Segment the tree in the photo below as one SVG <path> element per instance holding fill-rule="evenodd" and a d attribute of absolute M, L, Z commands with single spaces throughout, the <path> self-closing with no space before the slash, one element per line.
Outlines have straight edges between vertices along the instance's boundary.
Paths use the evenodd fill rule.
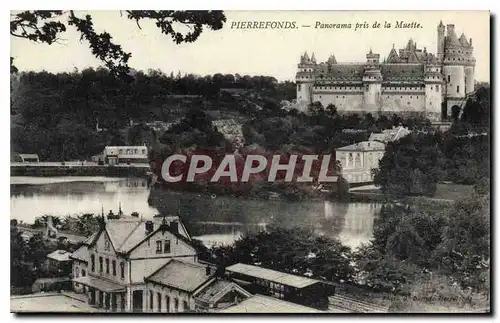
<path fill-rule="evenodd" d="M 478 275 L 478 273 L 489 270 L 490 250 L 490 222 L 489 201 L 488 197 L 482 197 L 474 196 L 470 198 L 456 203 L 450 211 L 442 236 L 442 241 L 437 247 L 433 254 L 434 258 L 444 272 L 456 278 L 463 287 L 471 287 L 477 290 L 484 289 L 486 281 L 484 281 L 484 275 Z"/>
<path fill-rule="evenodd" d="M 287 229 L 274 227 L 256 234 L 244 237 L 238 240 L 231 246 L 214 247 L 211 251 L 214 259 L 225 266 L 240 262 L 250 264 L 258 264 L 263 267 L 299 275 L 309 274 L 317 278 L 337 282 L 352 282 L 354 278 L 354 270 L 351 263 L 351 249 L 342 245 L 338 240 L 323 236 L 316 236 L 312 229 L 295 227 Z"/>
<path fill-rule="evenodd" d="M 11 15 L 10 26 L 10 34 L 14 37 L 23 38 L 31 41 L 50 44 L 56 43 L 60 38 L 61 34 L 67 31 L 68 26 L 74 27 L 88 43 L 93 55 L 100 60 L 117 76 L 128 77 L 130 70 L 128 64 L 131 54 L 124 51 L 120 45 L 114 43 L 110 34 L 106 32 L 98 33 L 94 30 L 94 23 L 90 14 L 80 18 L 74 10 L 67 11 L 55 10 L 50 11 L 36 10 L 33 11 L 23 11 Z M 222 11 L 151 11 L 125 10 L 126 19 L 135 21 L 139 29 L 142 20 L 152 20 L 164 35 L 170 35 L 176 44 L 195 42 L 201 34 L 204 27 L 213 30 L 220 30 L 226 21 L 226 17 Z M 190 31 L 184 34 L 174 28 L 179 24 L 188 26 Z M 18 70 L 13 64 L 13 59 L 11 56 L 11 72 Z"/>
<path fill-rule="evenodd" d="M 380 161 L 380 167 L 374 170 L 374 183 L 381 186 L 383 192 L 398 195 L 424 195 L 433 196 L 435 192 L 438 180 L 444 176 L 442 172 L 444 161 L 444 157 L 438 145 L 438 138 L 433 135 L 414 135 L 412 134 L 404 137 L 396 142 L 389 143 L 383 157 Z"/>

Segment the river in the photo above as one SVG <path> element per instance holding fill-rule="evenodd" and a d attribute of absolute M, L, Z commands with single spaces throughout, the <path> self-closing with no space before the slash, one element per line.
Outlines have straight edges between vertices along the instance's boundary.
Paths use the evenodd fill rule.
<path fill-rule="evenodd" d="M 136 211 L 144 218 L 150 218 L 157 214 L 179 215 L 193 237 L 202 240 L 206 245 L 231 243 L 243 234 L 259 231 L 269 226 L 289 227 L 294 226 L 313 227 L 317 233 L 337 238 L 344 244 L 353 248 L 369 241 L 372 236 L 373 222 L 378 205 L 371 203 L 344 203 L 328 201 L 308 201 L 294 202 L 275 200 L 249 200 L 240 198 L 207 196 L 199 194 L 154 190 L 149 190 L 146 179 L 123 178 L 88 177 L 11 177 L 11 218 L 32 224 L 37 216 L 48 214 L 63 217 L 70 214 L 92 213 L 100 214 L 103 207 L 106 214 L 112 209 L 116 214 L 120 204 L 125 215 Z"/>

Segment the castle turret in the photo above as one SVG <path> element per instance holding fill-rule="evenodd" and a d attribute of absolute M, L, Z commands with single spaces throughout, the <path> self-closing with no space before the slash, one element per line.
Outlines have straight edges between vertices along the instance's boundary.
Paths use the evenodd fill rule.
<path fill-rule="evenodd" d="M 301 111 L 305 111 L 310 103 L 312 103 L 312 88 L 314 81 L 314 72 L 316 65 L 308 56 L 307 51 L 301 57 L 296 76 L 297 92 L 297 101 L 298 107 Z M 313 58 L 315 62 L 314 53 Z"/>
<path fill-rule="evenodd" d="M 315 64 L 316 64 L 316 60 L 314 52 L 313 51 L 311 58 L 311 62 Z"/>
<path fill-rule="evenodd" d="M 434 55 L 426 53 L 426 49 L 424 49 L 426 56 L 424 80 L 425 86 L 425 108 L 424 112 L 427 118 L 432 121 L 440 121 L 442 117 L 442 104 L 444 87 L 444 83 L 441 64 Z"/>
<path fill-rule="evenodd" d="M 449 118 L 452 114 L 453 110 L 457 109 L 461 110 L 465 101 L 466 94 L 472 92 L 474 87 L 474 70 L 475 60 L 472 55 L 472 47 L 470 43 L 464 35 L 459 38 L 456 36 L 455 27 L 452 23 L 447 26 L 447 35 L 445 41 L 445 53 L 443 61 L 443 73 L 445 78 L 446 86 L 445 98 L 446 100 L 446 113 Z"/>
<path fill-rule="evenodd" d="M 437 44 L 437 57 L 439 61 L 442 61 L 444 57 L 445 36 L 445 27 L 442 22 L 441 20 L 437 28 L 438 35 Z"/>
<path fill-rule="evenodd" d="M 371 49 L 367 55 L 366 54 L 367 62 L 365 66 L 363 77 L 364 93 L 364 110 L 369 111 L 380 111 L 382 107 L 381 104 L 381 96 L 382 82 L 383 80 L 379 63 L 380 54 L 373 53 Z"/>

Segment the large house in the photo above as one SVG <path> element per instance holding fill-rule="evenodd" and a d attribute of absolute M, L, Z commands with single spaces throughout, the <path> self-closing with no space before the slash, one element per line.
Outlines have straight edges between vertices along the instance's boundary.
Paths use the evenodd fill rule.
<path fill-rule="evenodd" d="M 452 110 L 459 109 L 464 105 L 467 96 L 474 91 L 474 72 L 476 60 L 473 55 L 472 39 L 468 39 L 463 33 L 457 38 L 454 24 L 449 24 L 445 27 L 441 21 L 437 27 L 437 51 L 435 56 L 425 48 L 419 48 L 411 38 L 405 47 L 398 50 L 393 46 L 386 59 L 380 62 L 380 54 L 369 51 L 366 55 L 366 62 L 339 63 L 333 54 L 324 62 L 317 63 L 314 52 L 310 58 L 307 52 L 301 56 L 296 75 L 297 91 L 298 108 L 304 111 L 311 102 L 321 102 L 324 107 L 330 104 L 335 105 L 339 113 L 359 113 L 413 115 L 423 115 L 435 123 L 451 116 Z"/>
<path fill-rule="evenodd" d="M 377 141 L 365 141 L 342 147 L 336 149 L 336 159 L 340 161 L 342 165 L 342 175 L 350 184 L 368 183 L 373 182 L 372 169 L 378 168 L 380 159 L 384 156 L 385 150 L 385 144 Z"/>
<path fill-rule="evenodd" d="M 87 294 L 91 305 L 102 307 L 114 311 L 146 311 L 147 307 L 143 296 L 146 289 L 146 283 L 144 279 L 173 259 L 194 263 L 197 259 L 196 250 L 190 244 L 190 238 L 182 224 L 176 218 L 172 218 L 152 221 L 144 221 L 134 217 L 124 217 L 117 220 L 102 220 L 100 230 L 87 239 L 82 247 L 75 252 L 72 257 L 79 260 L 73 263 L 73 272 L 82 274 L 79 278 L 77 273 L 73 279 L 73 283 L 85 287 L 81 291 Z"/>

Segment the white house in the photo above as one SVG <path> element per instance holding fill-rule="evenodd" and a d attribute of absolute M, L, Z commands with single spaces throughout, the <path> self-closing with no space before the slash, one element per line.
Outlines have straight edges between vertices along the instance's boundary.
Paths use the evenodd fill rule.
<path fill-rule="evenodd" d="M 385 144 L 377 141 L 365 141 L 342 147 L 336 149 L 336 159 L 340 161 L 342 165 L 342 176 L 350 183 L 367 183 L 373 181 L 372 169 L 378 168 L 380 159 L 384 156 L 385 150 Z"/>
<path fill-rule="evenodd" d="M 136 311 L 141 312 L 146 310 L 144 278 L 149 276 L 172 259 L 181 259 L 185 261 L 194 263 L 196 259 L 196 251 L 190 244 L 190 238 L 182 224 L 176 219 L 167 219 L 152 221 L 145 221 L 132 217 L 126 217 L 116 220 L 102 221 L 100 229 L 87 240 L 83 246 L 71 256 L 80 260 L 74 262 L 73 272 L 83 274 L 78 277 L 74 274 L 73 283 L 86 288 L 74 290 L 87 293 L 89 304 L 100 307 L 113 311 Z M 85 270 L 86 275 L 81 271 Z"/>
<path fill-rule="evenodd" d="M 100 155 L 93 156 L 92 159 L 95 163 L 100 161 L 106 164 L 110 165 L 125 164 L 139 164 L 148 163 L 148 149 L 145 144 L 142 146 L 106 146 L 102 154 Z"/>

